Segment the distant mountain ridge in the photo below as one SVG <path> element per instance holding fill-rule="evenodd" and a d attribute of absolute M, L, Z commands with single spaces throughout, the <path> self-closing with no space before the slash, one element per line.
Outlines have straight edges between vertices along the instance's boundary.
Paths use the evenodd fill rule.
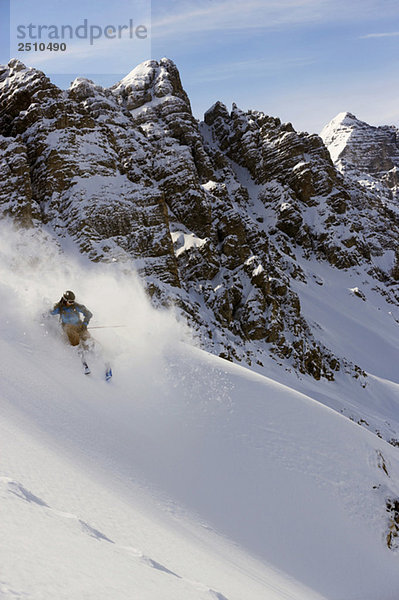
<path fill-rule="evenodd" d="M 357 178 L 370 187 L 377 187 L 380 193 L 384 194 L 388 199 L 399 200 L 399 129 L 394 126 L 372 126 L 358 119 L 348 111 L 337 115 L 321 132 L 321 136 L 326 145 L 337 168 L 343 173 Z"/>
<path fill-rule="evenodd" d="M 377 187 L 365 187 L 335 167 L 320 136 L 296 132 L 291 125 L 257 111 L 243 112 L 234 105 L 231 112 L 219 101 L 207 111 L 202 124 L 194 118 L 175 63 L 167 59 L 145 61 L 112 88 L 104 89 L 83 77 L 75 80 L 67 91 L 60 90 L 40 71 L 26 67 L 15 59 L 0 69 L 0 203 L 1 211 L 26 226 L 48 224 L 61 239 L 68 235 L 92 261 L 123 261 L 136 267 L 155 303 L 176 306 L 195 328 L 204 347 L 226 358 L 260 365 L 267 354 L 300 372 L 331 379 L 343 368 L 357 377 L 362 370 L 329 350 L 323 342 L 323 334 L 304 318 L 294 282 L 310 282 L 308 261 L 325 261 L 339 269 L 351 269 L 363 265 L 373 283 L 390 302 L 398 302 L 399 256 L 399 218 Z M 341 120 L 342 131 L 352 130 L 351 116 Z"/>

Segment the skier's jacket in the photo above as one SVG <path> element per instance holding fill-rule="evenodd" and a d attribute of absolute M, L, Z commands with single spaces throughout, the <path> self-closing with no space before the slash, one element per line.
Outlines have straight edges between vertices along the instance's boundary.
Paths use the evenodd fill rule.
<path fill-rule="evenodd" d="M 52 315 L 60 315 L 60 318 L 62 325 L 70 324 L 74 325 L 78 325 L 82 324 L 87 326 L 93 314 L 83 305 L 75 302 L 71 305 L 66 305 L 62 300 L 56 304 L 53 310 L 49 313 Z M 84 317 L 83 323 L 81 320 L 80 317 L 80 313 L 82 313 Z"/>

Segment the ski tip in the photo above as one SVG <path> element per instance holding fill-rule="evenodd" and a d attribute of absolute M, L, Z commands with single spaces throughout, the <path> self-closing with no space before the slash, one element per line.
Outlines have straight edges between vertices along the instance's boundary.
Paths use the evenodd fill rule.
<path fill-rule="evenodd" d="M 112 373 L 112 369 L 110 368 L 106 370 L 105 378 L 107 382 L 111 380 L 113 374 Z"/>

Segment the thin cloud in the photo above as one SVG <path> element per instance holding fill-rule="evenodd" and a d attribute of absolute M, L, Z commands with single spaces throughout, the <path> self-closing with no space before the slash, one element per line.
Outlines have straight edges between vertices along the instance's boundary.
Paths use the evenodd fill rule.
<path fill-rule="evenodd" d="M 363 36 L 361 36 L 361 39 L 379 38 L 392 37 L 398 37 L 399 35 L 399 31 L 395 31 L 397 32 L 391 32 L 373 33 L 367 34 Z"/>
<path fill-rule="evenodd" d="M 174 13 L 170 11 L 152 20 L 152 31 L 153 37 L 159 38 L 173 35 L 177 32 L 187 34 L 195 32 L 203 32 L 221 30 L 237 30 L 263 28 L 272 28 L 280 25 L 318 21 L 321 16 L 321 9 L 330 0 L 288 0 L 283 4 L 279 1 L 252 0 L 244 3 L 240 0 L 229 1 L 223 0 L 218 2 L 202 4 L 197 2 L 193 5 L 187 2 L 177 3 Z"/>
<path fill-rule="evenodd" d="M 368 20 L 380 14 L 380 8 L 377 0 L 354 0 L 350 3 L 345 0 L 284 0 L 248 0 L 244 2 L 240 0 L 176 0 L 172 3 L 165 2 L 157 8 L 157 16 L 153 17 L 152 26 L 152 37 L 156 39 L 194 34 L 203 34 L 215 32 L 241 31 L 259 29 L 265 30 L 269 29 L 306 24 L 336 23 L 350 21 L 358 22 L 363 19 Z M 398 15 L 397 1 L 385 0 L 385 17 Z"/>
<path fill-rule="evenodd" d="M 316 59 L 305 57 L 292 57 L 294 58 L 268 59 L 265 58 L 252 60 L 229 62 L 213 65 L 210 67 L 199 69 L 192 73 L 195 83 L 202 83 L 225 80 L 234 78 L 239 74 L 244 72 L 246 76 L 253 75 L 258 76 L 260 73 L 285 70 L 288 69 L 305 67 L 316 63 Z M 190 72 L 186 78 L 190 79 Z"/>

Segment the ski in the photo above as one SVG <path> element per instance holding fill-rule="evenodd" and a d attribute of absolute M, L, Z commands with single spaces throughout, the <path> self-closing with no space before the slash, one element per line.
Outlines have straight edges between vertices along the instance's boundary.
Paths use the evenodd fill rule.
<path fill-rule="evenodd" d="M 83 368 L 83 370 L 85 375 L 89 375 L 91 372 L 91 370 L 86 361 L 86 358 L 84 349 L 80 345 L 78 348 L 78 354 L 80 358 Z"/>
<path fill-rule="evenodd" d="M 87 375 L 91 373 L 91 370 L 86 361 L 83 351 L 80 351 L 79 354 L 85 375 Z"/>
<path fill-rule="evenodd" d="M 110 381 L 112 377 L 112 369 L 110 365 L 107 365 L 106 368 L 105 377 L 106 381 Z"/>
<path fill-rule="evenodd" d="M 91 373 L 90 367 L 88 366 L 87 362 L 83 360 L 82 363 L 84 370 L 84 374 L 87 375 Z"/>

